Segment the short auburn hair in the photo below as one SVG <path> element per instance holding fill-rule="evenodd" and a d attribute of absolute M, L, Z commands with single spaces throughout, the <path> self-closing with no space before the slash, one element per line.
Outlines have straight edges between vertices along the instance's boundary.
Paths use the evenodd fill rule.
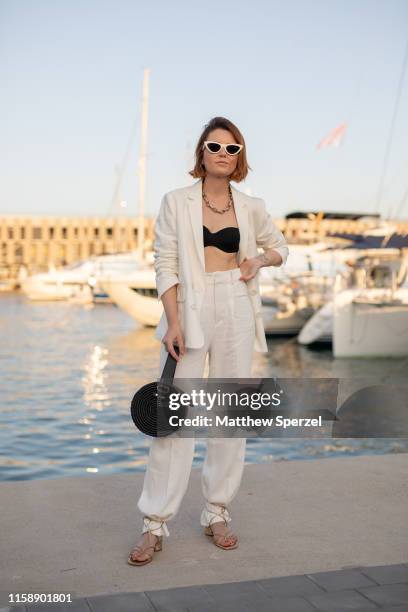
<path fill-rule="evenodd" d="M 235 124 L 223 117 L 214 117 L 205 126 L 196 146 L 195 153 L 195 164 L 193 169 L 188 173 L 195 178 L 202 178 L 206 176 L 206 171 L 202 164 L 203 162 L 203 143 L 207 139 L 209 134 L 214 130 L 219 128 L 230 131 L 232 133 L 237 144 L 245 145 L 238 155 L 238 159 L 236 168 L 229 179 L 238 182 L 244 180 L 248 174 L 248 170 L 252 170 L 247 161 L 245 141 L 242 134 Z"/>

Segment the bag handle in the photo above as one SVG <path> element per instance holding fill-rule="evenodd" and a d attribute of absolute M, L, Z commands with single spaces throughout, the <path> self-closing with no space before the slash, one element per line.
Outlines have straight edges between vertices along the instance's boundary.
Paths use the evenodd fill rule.
<path fill-rule="evenodd" d="M 177 364 L 177 360 L 176 360 L 169 351 L 166 361 L 160 380 L 164 379 L 169 380 L 173 380 Z M 176 345 L 172 345 L 177 355 L 179 356 L 179 347 Z"/>

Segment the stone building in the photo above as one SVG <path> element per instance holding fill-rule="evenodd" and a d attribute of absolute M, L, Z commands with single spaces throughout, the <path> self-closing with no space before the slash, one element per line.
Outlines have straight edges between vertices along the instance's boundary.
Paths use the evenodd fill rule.
<path fill-rule="evenodd" d="M 50 264 L 57 266 L 73 263 L 93 255 L 118 253 L 133 250 L 139 246 L 138 237 L 139 219 L 135 217 L 78 217 L 44 216 L 2 215 L 0 219 L 0 267 L 9 271 L 11 277 L 23 264 L 30 273 L 47 269 Z M 144 218 L 144 244 L 147 249 L 151 247 L 153 238 L 154 220 L 150 218 Z"/>
<path fill-rule="evenodd" d="M 29 274 L 48 270 L 49 265 L 59 266 L 69 264 L 95 255 L 125 252 L 135 249 L 139 246 L 138 236 L 141 219 L 137 217 L 78 217 L 4 215 L 0 217 L 0 278 L 16 279 L 22 265 Z M 316 219 L 275 219 L 274 221 L 284 234 L 289 243 L 309 244 L 322 239 L 329 233 L 336 232 L 361 233 L 376 226 L 379 221 L 336 219 Z M 155 218 L 144 217 L 144 249 L 149 250 L 153 244 Z M 391 223 L 398 232 L 407 234 L 408 230 L 408 221 L 395 221 Z"/>

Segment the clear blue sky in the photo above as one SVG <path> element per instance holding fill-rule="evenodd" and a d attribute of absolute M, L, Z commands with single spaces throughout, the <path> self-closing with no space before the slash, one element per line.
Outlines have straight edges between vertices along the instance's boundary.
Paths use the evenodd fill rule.
<path fill-rule="evenodd" d="M 123 182 L 122 196 L 128 203 L 125 215 L 137 214 L 137 162 L 139 145 L 142 75 L 145 66 L 150 68 L 150 82 L 146 214 L 156 215 L 164 192 L 194 182 L 187 172 L 191 168 L 193 147 L 205 123 L 215 115 L 224 115 L 236 123 L 245 136 L 251 172 L 246 180 L 235 187 L 265 200 L 274 218 L 296 209 L 357 210 L 367 212 L 374 210 L 389 130 L 408 37 L 408 1 L 402 0 L 207 1 L 194 3 L 188 1 L 74 0 L 1 0 L 0 5 L 1 138 L 0 213 L 105 215 L 109 210 L 115 182 L 115 166 L 121 163 L 135 120 L 137 131 Z M 398 206 L 408 188 L 408 75 L 405 76 L 380 212 Z M 316 150 L 316 144 L 342 121 L 350 122 L 342 147 Z M 408 219 L 408 201 L 401 216 Z"/>

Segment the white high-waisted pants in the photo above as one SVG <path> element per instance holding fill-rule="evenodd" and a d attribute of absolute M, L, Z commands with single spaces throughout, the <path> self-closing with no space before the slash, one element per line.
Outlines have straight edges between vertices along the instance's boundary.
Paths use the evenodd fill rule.
<path fill-rule="evenodd" d="M 255 336 L 255 320 L 246 282 L 239 279 L 241 272 L 239 267 L 230 270 L 205 273 L 206 281 L 205 293 L 200 314 L 201 323 L 204 336 L 204 346 L 198 349 L 188 348 L 177 363 L 174 378 L 203 378 L 207 352 L 209 361 L 209 378 L 250 378 Z M 152 438 L 143 489 L 137 505 L 143 516 L 143 532 L 150 530 L 156 535 L 170 535 L 166 522 L 176 515 L 187 488 L 194 454 L 195 438 L 170 437 Z M 231 520 L 227 507 L 235 496 L 239 488 L 244 468 L 246 438 L 212 438 L 207 439 L 207 451 L 202 470 L 201 482 L 205 503 L 200 519 L 201 526 L 207 526 L 215 522 Z M 162 342 L 160 354 L 160 379 L 168 354 L 167 347 Z"/>

